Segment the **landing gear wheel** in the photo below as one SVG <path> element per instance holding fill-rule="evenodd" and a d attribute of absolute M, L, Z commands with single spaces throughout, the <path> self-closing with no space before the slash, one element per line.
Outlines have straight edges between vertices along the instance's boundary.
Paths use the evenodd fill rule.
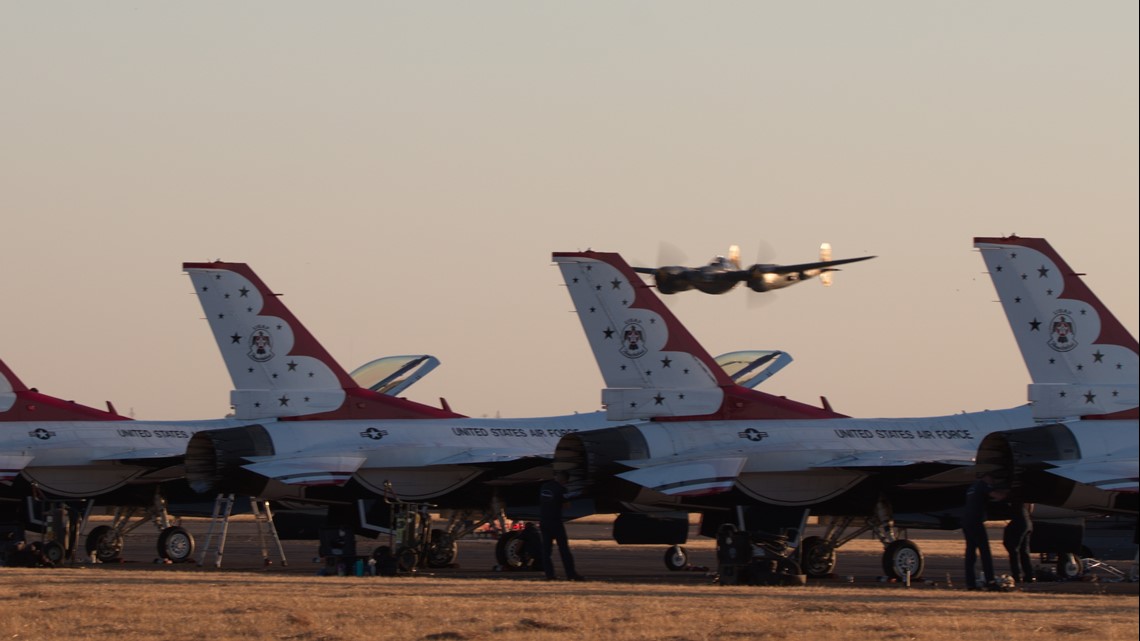
<path fill-rule="evenodd" d="M 1083 573 L 1083 564 L 1079 556 L 1075 553 L 1059 553 L 1056 568 L 1058 578 L 1062 580 L 1070 580 L 1080 577 Z"/>
<path fill-rule="evenodd" d="M 414 572 L 419 562 L 419 556 L 415 549 L 410 547 L 402 547 L 397 550 L 396 557 L 396 567 L 399 572 Z"/>
<path fill-rule="evenodd" d="M 536 563 L 536 559 L 528 548 L 527 541 L 520 531 L 512 531 L 504 534 L 500 537 L 496 545 L 496 559 L 501 569 L 509 571 L 519 571 L 532 569 Z"/>
<path fill-rule="evenodd" d="M 179 563 L 189 561 L 193 554 L 195 546 L 193 536 L 182 527 L 173 526 L 165 529 L 160 534 L 157 545 L 159 557 L 175 563 Z"/>
<path fill-rule="evenodd" d="M 802 565 L 804 571 L 807 576 L 813 578 L 822 578 L 830 575 L 834 570 L 836 563 L 836 551 L 832 544 L 821 537 L 812 536 L 804 538 L 800 546 Z"/>
<path fill-rule="evenodd" d="M 886 576 L 902 581 L 906 579 L 908 575 L 911 580 L 921 579 L 925 565 L 925 560 L 923 555 L 916 544 L 909 540 L 901 539 L 889 544 L 885 549 L 882 560 L 883 569 Z"/>
<path fill-rule="evenodd" d="M 120 559 L 124 543 L 124 537 L 109 526 L 104 525 L 92 529 L 87 538 L 85 548 L 89 558 L 93 557 L 97 561 L 103 563 L 110 563 Z"/>
<path fill-rule="evenodd" d="M 451 566 L 457 557 L 458 549 L 457 541 L 448 533 L 440 529 L 432 529 L 430 537 L 430 542 L 427 548 L 425 562 L 426 566 L 430 568 L 442 568 Z"/>
<path fill-rule="evenodd" d="M 66 550 L 62 544 L 58 541 L 53 540 L 44 543 L 42 550 L 43 557 L 54 566 L 60 565 L 64 560 L 66 556 Z"/>
<path fill-rule="evenodd" d="M 664 563 L 668 570 L 673 571 L 678 571 L 686 569 L 689 565 L 689 555 L 685 547 L 678 545 L 673 545 L 667 549 L 664 555 Z"/>

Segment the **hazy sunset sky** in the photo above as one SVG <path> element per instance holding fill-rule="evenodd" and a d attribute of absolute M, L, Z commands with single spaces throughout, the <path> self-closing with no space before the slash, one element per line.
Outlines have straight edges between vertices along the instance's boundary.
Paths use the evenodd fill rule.
<path fill-rule="evenodd" d="M 1135 1 L 597 2 L 274 2 L 0 2 L 0 269 L 0 357 L 26 382 L 44 392 L 150 419 L 214 418 L 226 414 L 231 384 L 181 262 L 220 259 L 249 263 L 348 370 L 383 354 L 431 353 L 444 363 L 406 395 L 471 415 L 535 416 L 597 409 L 602 382 L 550 254 L 589 248 L 619 252 L 640 265 L 680 254 L 696 265 L 738 243 L 747 262 L 806 262 L 828 241 L 837 257 L 876 254 L 879 258 L 844 269 L 829 290 L 812 281 L 776 294 L 677 295 L 671 307 L 714 355 L 736 349 L 784 348 L 796 361 L 762 389 L 814 404 L 825 394 L 836 410 L 856 416 L 914 416 L 1013 406 L 1024 402 L 1028 375 L 971 238 L 1012 234 L 1046 237 L 1135 335 L 1138 316 L 1138 9 Z"/>

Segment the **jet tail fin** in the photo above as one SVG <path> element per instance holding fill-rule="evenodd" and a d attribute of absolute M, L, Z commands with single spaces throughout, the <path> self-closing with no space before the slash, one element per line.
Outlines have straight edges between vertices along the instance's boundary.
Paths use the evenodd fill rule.
<path fill-rule="evenodd" d="M 112 411 L 104 411 L 41 393 L 34 388 L 28 388 L 4 362 L 0 359 L 0 422 L 31 421 L 71 421 L 132 420 L 114 412 L 113 407 L 109 405 Z"/>
<path fill-rule="evenodd" d="M 603 390 L 602 401 L 611 420 L 681 417 L 734 418 L 821 418 L 838 416 L 822 409 L 738 386 L 660 300 L 619 254 L 588 251 L 555 253 L 552 258 L 559 267 L 607 387 Z"/>
<path fill-rule="evenodd" d="M 460 416 L 454 413 L 379 393 L 359 386 L 246 263 L 184 263 L 183 268 L 190 276 L 234 385 L 231 400 L 237 419 L 277 418 L 332 419 L 441 418 Z"/>
<path fill-rule="evenodd" d="M 1050 419 L 1082 416 L 1088 418 L 1138 418 L 1138 342 L 1093 293 L 1083 280 L 1060 256 L 1045 239 L 1011 236 L 1003 238 L 974 238 L 974 245 L 980 250 L 1030 375 L 1029 397 L 1036 418 Z"/>

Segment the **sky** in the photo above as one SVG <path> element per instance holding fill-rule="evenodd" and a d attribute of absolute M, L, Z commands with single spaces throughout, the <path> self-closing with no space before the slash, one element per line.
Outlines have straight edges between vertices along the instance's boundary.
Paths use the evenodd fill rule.
<path fill-rule="evenodd" d="M 602 382 L 550 254 L 588 249 L 620 252 L 636 265 L 683 261 L 699 265 L 737 243 L 746 262 L 807 262 L 829 241 L 836 257 L 878 255 L 839 273 L 830 289 L 811 281 L 774 294 L 676 295 L 670 307 L 713 355 L 737 349 L 783 349 L 796 360 L 761 389 L 861 417 L 920 416 L 1009 407 L 1025 402 L 1028 376 L 972 238 L 1013 234 L 1046 237 L 1135 336 L 1138 316 L 1138 10 L 1135 1 L 731 2 L 294 2 L 23 2 L 0 0 L 0 301 L 0 356 L 23 380 L 43 392 L 147 419 L 213 419 L 227 414 L 230 382 L 182 263 L 218 259 L 248 263 L 348 370 L 382 355 L 433 353 L 443 364 L 405 395 L 474 416 L 528 417 L 598 409 Z"/>

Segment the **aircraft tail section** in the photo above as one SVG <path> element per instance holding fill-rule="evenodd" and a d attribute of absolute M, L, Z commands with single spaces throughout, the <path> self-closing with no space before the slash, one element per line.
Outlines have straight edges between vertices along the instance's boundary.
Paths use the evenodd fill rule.
<path fill-rule="evenodd" d="M 556 252 L 552 258 L 559 267 L 606 384 L 602 400 L 610 420 L 687 418 L 817 418 L 841 416 L 826 410 L 737 386 L 725 372 L 618 253 L 588 252 Z"/>
<path fill-rule="evenodd" d="M 190 276 L 234 385 L 231 400 L 237 418 L 351 419 L 442 418 L 460 416 L 454 413 L 361 388 L 252 270 L 245 263 L 184 263 L 183 268 Z"/>
<path fill-rule="evenodd" d="M 97 409 L 44 394 L 26 386 L 4 362 L 0 359 L 0 422 L 29 421 L 69 421 L 132 420 L 116 413 Z"/>
<path fill-rule="evenodd" d="M 1092 292 L 1082 279 L 1060 256 L 1045 239 L 1011 236 L 1004 238 L 975 238 L 1032 379 L 1028 394 L 1036 418 L 1047 419 L 1083 416 L 1090 418 L 1137 418 L 1140 351 L 1137 341 Z"/>

